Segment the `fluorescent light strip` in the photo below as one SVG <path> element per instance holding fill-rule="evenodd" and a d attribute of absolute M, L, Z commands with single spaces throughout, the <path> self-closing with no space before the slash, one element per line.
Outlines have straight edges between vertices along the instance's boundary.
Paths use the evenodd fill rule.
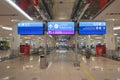
<path fill-rule="evenodd" d="M 119 30 L 120 28 L 120 27 L 115 27 L 112 29 L 117 30 Z"/>
<path fill-rule="evenodd" d="M 114 34 L 115 36 L 119 34 Z"/>
<path fill-rule="evenodd" d="M 2 27 L 2 29 L 8 30 L 12 30 L 12 28 L 8 27 Z"/>
<path fill-rule="evenodd" d="M 4 0 L 8 3 L 21 13 L 27 18 L 32 21 L 33 19 L 26 13 L 19 7 L 11 0 Z"/>

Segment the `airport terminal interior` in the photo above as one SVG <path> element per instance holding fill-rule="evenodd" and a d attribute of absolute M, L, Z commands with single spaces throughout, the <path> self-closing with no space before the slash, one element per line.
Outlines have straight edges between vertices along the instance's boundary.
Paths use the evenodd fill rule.
<path fill-rule="evenodd" d="M 120 80 L 120 0 L 0 0 L 0 80 Z"/>

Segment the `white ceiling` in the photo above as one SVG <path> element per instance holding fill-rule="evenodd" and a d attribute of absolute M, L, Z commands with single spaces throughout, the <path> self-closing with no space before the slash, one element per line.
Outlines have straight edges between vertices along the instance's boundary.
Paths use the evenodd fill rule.
<path fill-rule="evenodd" d="M 15 20 L 28 20 L 20 13 L 15 9 L 13 7 L 11 7 L 11 5 L 8 4 L 5 0 L 0 0 L 0 25 L 7 26 L 7 27 L 15 27 L 15 26 L 17 23 L 14 22 L 11 22 L 12 19 L 15 19 Z M 9 36 L 10 33 L 12 33 L 12 31 L 4 30 L 1 28 L 1 26 L 0 26 L 0 37 L 6 37 L 6 36 Z M 17 16 L 11 16 L 13 15 L 16 14 Z M 16 27 L 17 27 L 17 26 Z"/>
<path fill-rule="evenodd" d="M 69 20 L 70 18 L 70 16 L 72 12 L 72 10 L 75 0 L 53 0 L 54 4 L 53 9 L 53 13 L 55 20 Z M 61 2 L 63 3 L 60 3 Z"/>
<path fill-rule="evenodd" d="M 120 26 L 120 0 L 115 0 L 114 2 L 103 11 L 94 19 L 97 20 L 106 20 L 106 21 L 110 20 L 114 21 L 114 27 Z M 116 30 L 118 31 L 115 31 L 115 33 L 119 34 L 118 36 L 120 36 L 120 32 L 120 30 Z M 110 15 L 112 13 L 115 15 Z"/>
<path fill-rule="evenodd" d="M 120 15 L 110 15 L 110 13 L 120 13 L 120 0 L 115 0 L 114 2 L 103 11 L 102 10 L 101 14 L 100 14 L 94 19 L 98 20 L 102 20 L 115 19 L 119 19 L 120 21 Z M 118 25 L 120 25 L 119 23 Z"/>

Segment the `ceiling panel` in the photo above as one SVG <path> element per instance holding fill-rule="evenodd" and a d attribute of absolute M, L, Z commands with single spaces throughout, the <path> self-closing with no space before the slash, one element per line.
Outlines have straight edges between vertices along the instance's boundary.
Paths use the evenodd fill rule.
<path fill-rule="evenodd" d="M 53 14 L 56 20 L 57 19 L 64 19 L 69 20 L 70 18 L 70 16 L 72 12 L 72 10 L 74 3 L 75 0 L 54 0 L 53 13 Z"/>
<path fill-rule="evenodd" d="M 9 6 L 9 4 L 4 1 L 6 0 L 0 0 L 0 25 L 11 25 L 14 23 L 11 23 L 11 19 L 25 20 L 27 20 L 24 16 L 15 9 L 13 7 L 12 8 L 10 4 Z"/>
<path fill-rule="evenodd" d="M 13 7 L 12 8 L 10 4 L 9 6 L 9 4 L 4 1 L 6 0 L 0 0 L 0 25 L 1 25 L 2 25 L 6 27 L 6 26 L 9 27 L 14 27 L 14 25 L 18 24 L 14 22 L 11 22 L 12 19 L 16 20 L 14 19 L 19 20 L 29 20 L 27 19 L 20 13 L 15 9 Z M 1 26 L 0 27 L 0 37 L 4 37 L 9 36 L 10 33 L 12 33 L 12 31 L 4 30 L 1 28 Z"/>
<path fill-rule="evenodd" d="M 120 19 L 120 13 L 119 15 L 120 11 L 120 0 L 115 0 L 114 2 L 103 11 L 94 19 L 97 20 L 102 20 L 115 19 Z"/>
<path fill-rule="evenodd" d="M 94 19 L 97 20 L 104 20 L 109 21 L 110 20 L 114 21 L 114 27 L 120 26 L 120 0 L 115 0 L 114 2 L 103 11 Z M 115 33 L 119 34 L 118 36 L 120 36 L 120 31 L 120 30 L 116 30 Z"/>

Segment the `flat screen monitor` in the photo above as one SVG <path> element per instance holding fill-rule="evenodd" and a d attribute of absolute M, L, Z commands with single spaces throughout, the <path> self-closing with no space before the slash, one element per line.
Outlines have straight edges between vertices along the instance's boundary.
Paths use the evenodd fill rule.
<path fill-rule="evenodd" d="M 18 25 L 18 34 L 23 35 L 40 35 L 44 34 L 44 33 L 43 29 L 44 31 L 43 22 L 19 22 Z"/>
<path fill-rule="evenodd" d="M 48 32 L 46 33 L 51 34 L 74 34 L 74 22 L 48 22 Z"/>
<path fill-rule="evenodd" d="M 106 34 L 106 22 L 79 22 L 79 34 L 84 35 L 101 35 Z"/>

